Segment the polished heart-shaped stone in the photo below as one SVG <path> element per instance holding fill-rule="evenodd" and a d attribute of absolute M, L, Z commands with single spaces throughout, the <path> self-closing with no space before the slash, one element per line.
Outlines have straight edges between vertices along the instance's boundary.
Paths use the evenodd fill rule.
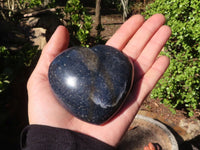
<path fill-rule="evenodd" d="M 104 45 L 98 45 L 91 48 L 75 47 L 70 48 L 66 50 L 56 57 L 49 67 L 49 71 L 48 75 L 50 84 L 59 102 L 70 112 L 75 116 L 80 119 L 87 122 L 95 124 L 100 124 L 104 123 L 110 119 L 119 109 L 122 105 L 127 97 L 131 89 L 133 80 L 134 69 L 130 59 L 118 50 L 112 47 Z"/>

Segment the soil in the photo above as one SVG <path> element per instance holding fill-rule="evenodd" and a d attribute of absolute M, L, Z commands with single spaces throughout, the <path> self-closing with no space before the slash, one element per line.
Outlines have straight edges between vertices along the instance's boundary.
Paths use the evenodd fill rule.
<path fill-rule="evenodd" d="M 102 33 L 101 31 L 101 36 L 103 39 L 103 41 L 107 41 L 115 32 L 123 23 L 122 15 L 114 9 L 113 10 L 109 9 L 110 12 L 107 11 L 109 10 L 102 10 L 103 13 L 101 15 L 101 22 L 103 29 Z M 95 29 L 97 25 L 95 22 L 95 15 L 94 8 L 87 8 L 87 9 L 91 15 L 93 21 L 94 21 L 92 25 L 93 27 L 91 31 L 91 36 L 95 37 L 97 34 L 97 30 Z M 111 12 L 113 13 L 110 13 Z"/>
<path fill-rule="evenodd" d="M 177 124 L 177 125 L 179 124 L 181 119 L 185 119 L 189 121 L 190 122 L 194 121 L 195 120 L 199 120 L 200 114 L 200 110 L 196 110 L 194 113 L 194 116 L 190 117 L 188 116 L 186 111 L 184 110 L 175 110 L 175 113 L 172 113 L 172 111 L 170 111 L 169 107 L 161 103 L 159 99 L 155 99 L 147 98 L 144 102 L 141 108 L 141 110 L 155 113 L 160 115 L 165 120 L 169 120 L 174 123 L 172 124 Z"/>

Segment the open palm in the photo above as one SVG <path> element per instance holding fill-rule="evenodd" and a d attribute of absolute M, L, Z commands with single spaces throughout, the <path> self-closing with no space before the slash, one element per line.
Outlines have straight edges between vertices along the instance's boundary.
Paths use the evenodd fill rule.
<path fill-rule="evenodd" d="M 68 47 L 69 39 L 69 34 L 66 28 L 62 26 L 59 26 L 43 50 L 37 65 L 30 78 L 27 85 L 29 100 L 28 104 L 29 122 L 31 124 L 39 124 L 68 129 L 88 135 L 98 139 L 112 146 L 116 146 L 124 134 L 137 113 L 143 101 L 155 85 L 165 71 L 169 64 L 169 59 L 164 56 L 157 57 L 172 32 L 169 27 L 164 25 L 165 20 L 164 16 L 160 14 L 154 15 L 146 21 L 144 19 L 141 15 L 136 15 L 132 17 L 123 24 L 106 44 L 115 47 L 129 56 L 132 60 L 134 65 L 135 71 L 134 85 L 133 90 L 124 106 L 112 120 L 103 125 L 94 125 L 82 121 L 72 115 L 59 104 L 51 90 L 48 79 L 48 69 L 50 64 L 57 55 Z"/>

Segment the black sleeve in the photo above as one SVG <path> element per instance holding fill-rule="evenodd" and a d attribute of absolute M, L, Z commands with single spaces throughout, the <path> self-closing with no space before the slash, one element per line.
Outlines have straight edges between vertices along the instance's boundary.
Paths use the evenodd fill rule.
<path fill-rule="evenodd" d="M 25 128 L 22 132 L 21 137 L 21 149 L 24 150 L 114 150 L 115 148 L 109 145 L 89 136 L 79 133 L 70 130 L 40 125 L 30 125 Z"/>

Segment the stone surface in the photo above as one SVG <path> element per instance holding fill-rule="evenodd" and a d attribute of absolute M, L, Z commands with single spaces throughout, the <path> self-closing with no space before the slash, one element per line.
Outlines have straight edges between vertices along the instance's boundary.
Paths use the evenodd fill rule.
<path fill-rule="evenodd" d="M 200 135 L 200 120 L 195 120 L 191 122 L 189 122 L 185 119 L 181 119 L 179 125 L 179 126 L 187 132 L 188 137 L 189 138 L 185 140 L 190 140 L 199 135 Z"/>
<path fill-rule="evenodd" d="M 102 45 L 98 45 L 89 49 L 90 48 L 74 47 L 69 49 L 57 56 L 50 66 L 49 71 L 49 80 L 52 88 L 54 92 L 58 99 L 65 108 L 74 115 L 80 119 L 92 123 L 97 124 L 101 124 L 105 122 L 111 118 L 116 112 L 124 102 L 132 86 L 133 78 L 133 66 L 129 58 L 124 55 L 119 51 L 109 46 Z"/>
<path fill-rule="evenodd" d="M 51 12 L 47 12 L 49 11 L 42 13 L 35 16 L 36 17 L 31 17 L 28 19 L 24 20 L 24 24 L 28 27 L 33 28 L 44 28 L 46 31 L 44 35 L 46 37 L 46 41 L 48 41 L 58 26 L 63 24 L 60 20 L 58 16 L 55 13 Z"/>
<path fill-rule="evenodd" d="M 31 35 L 29 37 L 30 41 L 34 43 L 33 44 L 34 46 L 38 46 L 38 49 L 41 49 L 41 51 L 46 44 L 47 43 L 45 35 L 46 33 L 46 29 L 42 28 L 32 28 L 31 31 Z"/>
<path fill-rule="evenodd" d="M 38 23 L 40 18 L 38 17 L 31 17 L 26 21 L 26 25 L 32 27 L 30 28 L 36 27 L 36 26 Z"/>

